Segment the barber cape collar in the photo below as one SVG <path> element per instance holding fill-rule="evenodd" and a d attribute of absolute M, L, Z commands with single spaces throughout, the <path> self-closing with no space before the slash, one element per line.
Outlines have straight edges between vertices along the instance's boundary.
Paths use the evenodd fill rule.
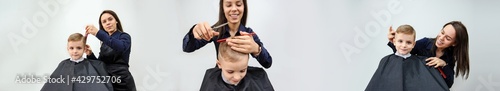
<path fill-rule="evenodd" d="M 82 56 L 80 59 L 76 59 L 70 58 L 70 62 L 71 61 L 78 63 L 84 60 L 84 58 Z"/>
<path fill-rule="evenodd" d="M 405 54 L 401 54 L 398 52 L 396 52 L 395 55 L 402 57 L 405 59 L 406 59 L 412 55 L 410 53 L 403 55 Z"/>

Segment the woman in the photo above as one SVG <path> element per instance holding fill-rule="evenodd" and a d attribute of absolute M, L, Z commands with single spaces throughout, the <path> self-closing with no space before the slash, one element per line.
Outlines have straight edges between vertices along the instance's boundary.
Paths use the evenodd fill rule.
<path fill-rule="evenodd" d="M 444 78 L 449 88 L 451 88 L 453 84 L 454 80 L 453 76 L 457 77 L 459 75 L 464 76 L 462 77 L 468 78 L 469 72 L 469 55 L 468 35 L 466 27 L 459 21 L 452 21 L 445 24 L 442 29 L 440 34 L 438 34 L 436 38 L 424 38 L 417 41 L 413 50 L 409 53 L 416 55 L 430 57 L 426 59 L 427 63 L 426 65 L 436 67 L 436 68 L 441 67 L 446 76 L 445 78 Z M 392 48 L 395 53 L 395 48 L 392 42 L 393 37 L 394 39 L 394 31 L 390 28 L 388 36 L 389 41 L 388 46 Z M 457 73 L 452 69 L 455 68 L 455 64 L 457 65 L 456 69 Z"/>
<path fill-rule="evenodd" d="M 87 56 L 88 59 L 97 59 L 103 61 L 106 65 L 107 70 L 111 77 L 109 82 L 113 83 L 113 89 L 116 91 L 136 91 L 134 80 L 129 70 L 129 59 L 131 48 L 131 38 L 129 34 L 124 32 L 123 31 L 120 20 L 115 12 L 110 10 L 104 10 L 101 14 L 99 20 L 99 30 L 92 25 L 86 25 L 86 33 L 91 34 L 97 37 L 101 42 L 101 46 L 98 59 L 95 57 L 90 48 L 85 52 L 90 55 Z M 120 80 L 113 81 L 113 77 Z"/>
<path fill-rule="evenodd" d="M 241 35 L 248 35 L 255 32 L 250 28 L 245 27 L 248 11 L 247 4 L 246 0 L 220 0 L 219 17 L 219 21 L 214 25 L 221 25 L 225 23 L 229 23 L 227 25 L 220 28 L 216 28 L 215 32 L 207 22 L 201 22 L 197 24 L 193 27 L 190 30 L 185 36 L 183 40 L 183 52 L 192 52 L 206 45 L 207 43 L 214 42 L 216 50 L 216 54 L 218 55 L 218 51 L 219 43 L 214 41 L 221 39 L 230 37 L 235 36 L 234 38 L 227 39 L 228 45 L 234 50 L 241 52 L 250 54 L 265 68 L 271 67 L 272 62 L 272 58 L 268 52 L 264 47 L 262 43 L 257 35 L 249 36 L 238 36 Z"/>

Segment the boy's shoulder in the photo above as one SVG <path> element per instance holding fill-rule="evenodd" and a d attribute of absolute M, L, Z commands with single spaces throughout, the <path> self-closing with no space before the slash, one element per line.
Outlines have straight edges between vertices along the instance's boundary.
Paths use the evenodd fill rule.
<path fill-rule="evenodd" d="M 67 59 L 61 60 L 64 61 L 70 61 L 70 58 L 65 58 Z"/>
<path fill-rule="evenodd" d="M 267 78 L 267 74 L 265 70 L 262 68 L 258 67 L 248 66 L 247 69 L 247 73 L 246 77 L 252 77 L 250 78 L 256 79 Z"/>
<path fill-rule="evenodd" d="M 413 59 L 426 59 L 429 57 L 416 55 L 412 55 L 408 58 Z M 396 56 L 394 53 L 392 54 L 390 54 L 383 57 L 382 59 L 388 59 L 394 56 Z"/>
<path fill-rule="evenodd" d="M 88 59 L 86 58 L 82 61 L 88 61 L 92 63 L 104 64 L 104 62 L 98 60 Z"/>
<path fill-rule="evenodd" d="M 382 60 L 386 60 L 392 57 L 393 56 L 397 56 L 393 53 L 388 55 L 387 55 L 382 58 Z"/>
<path fill-rule="evenodd" d="M 65 59 L 61 61 L 60 61 L 59 65 L 65 64 L 66 63 L 71 62 L 70 59 L 71 58 L 66 58 L 68 59 Z"/>
<path fill-rule="evenodd" d="M 270 81 L 266 72 L 263 68 L 257 67 L 248 66 L 247 70 L 247 74 L 244 78 L 243 80 L 244 80 L 242 85 L 246 85 L 247 89 L 248 90 L 255 91 L 253 90 L 266 91 L 274 91 L 272 84 Z"/>
<path fill-rule="evenodd" d="M 205 75 L 205 77 L 212 78 L 216 78 L 216 77 L 221 75 L 221 69 L 217 68 L 219 67 L 213 67 L 215 68 L 210 68 L 206 70 Z"/>
<path fill-rule="evenodd" d="M 417 60 L 424 60 L 428 58 L 429 57 L 416 55 L 411 55 L 410 58 Z"/>

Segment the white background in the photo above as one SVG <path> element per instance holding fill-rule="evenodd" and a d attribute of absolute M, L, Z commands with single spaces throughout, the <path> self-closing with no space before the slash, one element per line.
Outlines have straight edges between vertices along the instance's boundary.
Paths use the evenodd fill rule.
<path fill-rule="evenodd" d="M 417 30 L 417 39 L 425 37 L 435 37 L 445 23 L 454 20 L 460 20 L 465 24 L 468 30 L 470 43 L 470 77 L 466 80 L 460 77 L 456 78 L 452 90 L 457 91 L 500 91 L 500 68 L 496 59 L 498 55 L 499 35 L 498 26 L 500 18 L 500 2 L 492 0 L 248 0 L 249 11 L 247 26 L 252 28 L 259 36 L 273 58 L 273 64 L 271 68 L 266 70 L 275 89 L 279 91 L 363 91 L 369 81 L 382 57 L 391 53 L 391 49 L 386 46 L 387 40 L 386 36 L 388 27 L 392 25 L 396 27 L 403 24 L 410 24 Z M 43 76 L 52 73 L 60 61 L 69 57 L 66 49 L 67 37 L 74 32 L 84 33 L 84 26 L 89 23 L 97 26 L 99 15 L 104 9 L 112 9 L 117 13 L 122 22 L 124 30 L 132 36 L 132 50 L 130 60 L 130 69 L 139 91 L 198 91 L 206 68 L 215 67 L 215 51 L 212 43 L 192 53 L 186 53 L 182 51 L 182 38 L 196 22 L 206 21 L 212 24 L 217 21 L 219 0 L 1 0 L 0 5 L 0 91 L 30 91 L 42 89 L 43 83 L 15 83 L 16 76 L 30 75 Z M 99 50 L 99 41 L 91 35 L 88 42 L 97 54 Z M 255 59 L 250 59 L 250 66 L 260 66 Z M 341 51 L 346 48 L 350 51 Z"/>

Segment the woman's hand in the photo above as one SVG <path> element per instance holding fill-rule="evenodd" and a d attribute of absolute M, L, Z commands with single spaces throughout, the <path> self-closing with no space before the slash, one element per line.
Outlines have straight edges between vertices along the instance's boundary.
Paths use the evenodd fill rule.
<path fill-rule="evenodd" d="M 426 59 L 427 63 L 426 65 L 429 66 L 434 66 L 435 68 L 439 67 L 443 67 L 447 65 L 447 63 L 443 60 L 439 58 L 435 57 L 431 57 Z"/>
<path fill-rule="evenodd" d="M 393 31 L 392 26 L 390 26 L 388 34 L 388 38 L 389 42 L 393 43 L 393 40 L 395 36 L 395 31 Z"/>
<path fill-rule="evenodd" d="M 255 56 L 256 56 L 261 53 L 260 52 L 261 50 L 259 45 L 254 41 L 253 36 L 246 32 L 241 32 L 239 33 L 243 36 L 237 36 L 230 38 L 226 39 L 226 42 L 228 42 L 228 44 L 233 50 L 245 53 L 250 53 Z"/>
<path fill-rule="evenodd" d="M 211 27 L 207 22 L 201 22 L 197 24 L 196 24 L 192 31 L 192 32 L 194 36 L 194 38 L 199 39 L 197 40 L 203 39 L 207 41 L 211 40 L 211 38 L 215 37 L 213 36 L 218 36 L 219 33 L 214 31 Z"/>
<path fill-rule="evenodd" d="M 84 51 L 86 55 L 91 55 L 92 54 L 92 50 L 88 44 L 86 44 L 85 49 L 85 51 Z"/>
<path fill-rule="evenodd" d="M 86 33 L 87 33 L 91 34 L 95 36 L 97 34 L 98 30 L 94 25 L 90 24 L 86 25 L 86 29 L 85 27 Z"/>

